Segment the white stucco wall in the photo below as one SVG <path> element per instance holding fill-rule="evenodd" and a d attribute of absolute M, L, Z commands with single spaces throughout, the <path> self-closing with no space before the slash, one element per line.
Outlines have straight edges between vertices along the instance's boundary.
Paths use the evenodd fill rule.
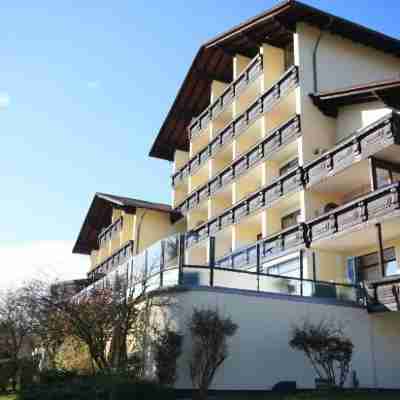
<path fill-rule="evenodd" d="M 397 363 L 400 358 L 400 313 L 390 313 L 370 316 L 364 309 L 353 307 L 308 302 L 301 299 L 297 301 L 277 296 L 264 296 L 242 292 L 199 289 L 177 294 L 178 306 L 175 317 L 178 327 L 185 335 L 182 355 L 178 361 L 179 378 L 177 384 L 178 388 L 190 388 L 189 364 L 191 345 L 187 330 L 187 322 L 195 308 L 217 307 L 222 314 L 229 315 L 239 326 L 238 333 L 229 341 L 230 355 L 216 375 L 212 389 L 223 390 L 268 390 L 279 381 L 294 380 L 300 388 L 314 388 L 314 372 L 302 353 L 291 350 L 288 345 L 290 331 L 293 324 L 300 323 L 307 318 L 311 321 L 319 322 L 323 319 L 333 319 L 344 324 L 347 333 L 352 339 L 355 345 L 352 369 L 356 370 L 361 387 L 400 388 L 400 370 Z"/>

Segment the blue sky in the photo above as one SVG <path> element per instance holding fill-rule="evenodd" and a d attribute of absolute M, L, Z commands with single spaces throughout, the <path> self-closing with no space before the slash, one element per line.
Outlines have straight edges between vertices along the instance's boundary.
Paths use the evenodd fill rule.
<path fill-rule="evenodd" d="M 213 36 L 274 5 L 274 0 L 167 1 L 147 2 L 139 0 L 129 1 L 11 1 L 3 0 L 0 14 L 0 145 L 0 174 L 1 194 L 0 253 L 5 245 L 47 240 L 71 241 L 75 239 L 94 192 L 101 191 L 157 201 L 170 202 L 169 179 L 171 168 L 169 162 L 148 158 L 149 149 L 200 44 Z M 398 37 L 399 29 L 393 16 L 399 14 L 400 6 L 396 0 L 373 2 L 362 0 L 311 0 L 307 3 Z"/>

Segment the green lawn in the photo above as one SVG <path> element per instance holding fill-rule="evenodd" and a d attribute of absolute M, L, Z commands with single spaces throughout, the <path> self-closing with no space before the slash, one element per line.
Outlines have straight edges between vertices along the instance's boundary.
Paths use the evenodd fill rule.
<path fill-rule="evenodd" d="M 0 400 L 15 400 L 16 398 L 16 396 L 14 395 L 0 395 Z"/>
<path fill-rule="evenodd" d="M 248 396 L 240 395 L 236 396 L 234 395 L 215 398 L 215 400 L 286 400 L 396 400 L 400 399 L 400 392 L 388 392 L 384 393 L 374 392 L 365 392 L 359 391 L 361 392 L 323 393 L 300 393 L 296 395 L 286 395 L 288 396 L 270 394 L 260 395 L 246 395 Z"/>

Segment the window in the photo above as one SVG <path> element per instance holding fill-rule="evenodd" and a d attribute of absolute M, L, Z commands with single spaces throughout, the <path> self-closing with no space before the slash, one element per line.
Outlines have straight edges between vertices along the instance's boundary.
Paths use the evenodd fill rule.
<path fill-rule="evenodd" d="M 389 170 L 381 168 L 377 168 L 376 171 L 377 180 L 377 184 L 378 188 L 380 188 L 390 184 L 391 182 L 391 174 Z"/>
<path fill-rule="evenodd" d="M 281 218 L 281 227 L 283 230 L 298 224 L 301 212 L 300 210 L 296 210 L 296 211 L 285 216 Z"/>
<path fill-rule="evenodd" d="M 299 165 L 299 161 L 297 157 L 296 158 L 288 162 L 282 166 L 279 170 L 279 172 L 280 176 L 281 176 L 287 173 L 291 170 L 298 167 Z"/>
<path fill-rule="evenodd" d="M 294 43 L 295 42 L 291 41 L 285 46 L 284 51 L 284 59 L 285 71 L 289 69 L 290 67 L 294 65 Z"/>
<path fill-rule="evenodd" d="M 284 276 L 287 277 L 296 278 L 300 278 L 300 261 L 298 257 L 286 261 L 266 268 L 264 270 L 267 274 Z"/>
<path fill-rule="evenodd" d="M 381 278 L 381 274 L 379 262 L 379 256 L 378 252 L 374 252 L 363 256 L 358 257 L 359 271 L 360 272 L 359 276 L 360 280 L 367 280 L 365 281 L 377 280 Z M 400 269 L 397 262 L 394 247 L 384 249 L 383 255 L 384 261 L 384 276 L 391 276 L 400 274 Z"/>

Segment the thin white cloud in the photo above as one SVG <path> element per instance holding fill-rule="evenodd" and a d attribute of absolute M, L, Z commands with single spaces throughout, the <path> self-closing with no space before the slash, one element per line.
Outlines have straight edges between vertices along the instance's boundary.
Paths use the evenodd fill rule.
<path fill-rule="evenodd" d="M 89 264 L 88 257 L 71 254 L 73 242 L 69 241 L 30 241 L 28 242 L 0 242 L 0 261 L 1 267 L 0 290 L 6 288 L 19 286 L 25 281 L 36 279 L 41 279 L 48 281 L 69 279 L 84 278 L 88 270 Z"/>
<path fill-rule="evenodd" d="M 0 110 L 3 109 L 7 109 L 9 107 L 10 103 L 10 97 L 8 93 L 6 92 L 0 92 Z"/>
<path fill-rule="evenodd" d="M 96 80 L 92 80 L 94 81 L 88 81 L 87 83 L 87 87 L 90 89 L 98 89 L 100 86 L 100 81 Z"/>

